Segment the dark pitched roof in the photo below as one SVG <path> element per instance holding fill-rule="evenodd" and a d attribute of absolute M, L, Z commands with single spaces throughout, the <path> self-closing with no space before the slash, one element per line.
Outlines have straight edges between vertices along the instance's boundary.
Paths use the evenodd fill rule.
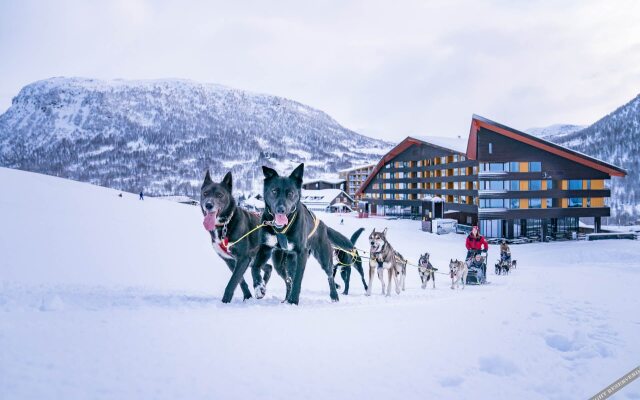
<path fill-rule="evenodd" d="M 471 126 L 467 146 L 467 157 L 474 160 L 477 159 L 477 133 L 481 127 L 510 138 L 530 145 L 589 167 L 606 173 L 613 176 L 625 176 L 627 171 L 619 167 L 576 151 L 537 137 L 514 129 L 474 114 L 472 118 Z"/>

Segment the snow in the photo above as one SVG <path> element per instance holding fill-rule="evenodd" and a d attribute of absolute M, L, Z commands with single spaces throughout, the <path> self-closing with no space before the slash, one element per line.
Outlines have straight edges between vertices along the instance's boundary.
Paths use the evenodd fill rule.
<path fill-rule="evenodd" d="M 230 273 L 211 248 L 199 208 L 151 198 L 140 201 L 135 195 L 86 184 L 0 167 L 0 186 L 13 196 L 0 196 L 0 394 L 3 399 L 52 398 L 130 399 L 148 398 L 231 399 L 351 399 L 355 398 L 538 399 L 589 398 L 637 365 L 640 354 L 640 321 L 637 291 L 640 284 L 640 242 L 628 240 L 555 242 L 511 246 L 519 267 L 509 276 L 495 276 L 489 268 L 489 285 L 450 290 L 446 275 L 437 274 L 436 289 L 422 290 L 415 267 L 409 267 L 406 293 L 384 297 L 376 280 L 371 297 L 366 297 L 357 273 L 352 274 L 351 293 L 333 304 L 329 299 L 326 277 L 313 259 L 308 262 L 299 307 L 280 304 L 285 289 L 281 279 L 274 274 L 265 299 L 243 301 L 236 296 L 229 306 L 219 302 Z M 413 263 L 423 251 L 430 251 L 432 264 L 446 274 L 448 259 L 464 257 L 464 235 L 434 235 L 420 231 L 420 221 L 360 219 L 348 215 L 316 213 L 325 222 L 348 236 L 360 226 L 367 228 L 357 245 L 365 249 L 371 228 L 385 229 L 393 246 Z M 620 391 L 618 398 L 638 398 L 640 390 L 636 381 Z M 496 248 L 490 247 L 490 263 L 497 258 Z"/>
<path fill-rule="evenodd" d="M 427 136 L 417 136 L 413 135 L 409 137 L 444 148 L 458 152 L 466 155 L 467 145 L 467 136 L 449 137 Z"/>

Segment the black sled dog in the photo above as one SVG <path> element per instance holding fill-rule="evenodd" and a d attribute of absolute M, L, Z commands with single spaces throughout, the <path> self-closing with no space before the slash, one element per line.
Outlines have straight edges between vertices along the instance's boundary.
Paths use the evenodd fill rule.
<path fill-rule="evenodd" d="M 330 297 L 334 302 L 339 300 L 333 273 L 333 253 L 332 244 L 349 251 L 353 251 L 353 245 L 345 236 L 328 227 L 313 214 L 301 201 L 301 188 L 303 180 L 304 164 L 300 164 L 288 177 L 282 177 L 273 169 L 263 166 L 264 179 L 264 193 L 265 209 L 262 216 L 262 222 L 268 225 L 262 231 L 262 246 L 259 250 L 255 266 L 260 266 L 268 261 L 274 248 L 283 258 L 282 262 L 275 262 L 276 270 L 280 276 L 284 276 L 287 290 L 285 301 L 292 304 L 298 304 L 300 295 L 302 280 L 309 255 L 313 255 L 327 275 Z"/>
<path fill-rule="evenodd" d="M 254 290 L 257 298 L 262 298 L 266 293 L 266 285 L 271 276 L 272 266 L 265 263 L 260 267 L 256 267 L 254 262 L 260 246 L 261 238 L 259 232 L 254 232 L 241 239 L 246 234 L 261 224 L 259 216 L 236 206 L 235 200 L 232 195 L 232 175 L 229 171 L 220 183 L 213 182 L 208 170 L 201 188 L 200 206 L 204 217 L 204 227 L 210 234 L 214 250 L 224 261 L 233 273 L 227 285 L 222 299 L 222 303 L 229 303 L 239 283 L 245 300 L 252 297 L 251 293 L 243 277 L 248 267 L 251 265 Z M 262 269 L 265 275 L 260 275 Z"/>
<path fill-rule="evenodd" d="M 350 279 L 352 267 L 354 268 L 359 272 L 365 291 L 368 291 L 368 286 L 365 280 L 361 257 L 355 248 L 357 240 L 365 228 L 360 228 L 351 236 L 350 240 L 354 249 L 352 252 L 348 252 L 337 249 L 334 250 L 334 255 L 337 262 L 334 266 L 334 279 L 338 270 L 339 270 L 345 286 L 342 294 L 347 295 L 349 294 Z"/>

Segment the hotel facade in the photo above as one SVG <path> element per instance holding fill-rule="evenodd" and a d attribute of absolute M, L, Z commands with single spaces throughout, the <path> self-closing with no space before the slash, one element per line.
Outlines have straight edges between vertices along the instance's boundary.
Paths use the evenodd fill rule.
<path fill-rule="evenodd" d="M 428 219 L 438 217 L 453 218 L 462 224 L 479 225 L 481 233 L 489 237 L 513 238 L 518 237 L 558 238 L 567 237 L 578 231 L 580 218 L 588 218 L 593 221 L 595 232 L 600 230 L 601 218 L 611 215 L 606 201 L 611 195 L 606 183 L 614 176 L 626 176 L 626 170 L 484 118 L 473 115 L 469 136 L 465 138 L 408 137 L 383 157 L 355 194 L 367 203 L 370 214 L 415 216 Z"/>

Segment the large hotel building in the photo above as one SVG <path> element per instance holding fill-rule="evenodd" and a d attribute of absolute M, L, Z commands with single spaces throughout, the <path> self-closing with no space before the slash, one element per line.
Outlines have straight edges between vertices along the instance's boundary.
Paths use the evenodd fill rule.
<path fill-rule="evenodd" d="M 364 200 L 371 214 L 420 216 L 424 218 L 441 217 L 452 218 L 463 224 L 478 224 L 482 234 L 491 237 L 513 238 L 522 236 L 565 237 L 578 230 L 580 218 L 591 218 L 596 232 L 600 230 L 601 218 L 611 215 L 606 199 L 611 195 L 606 183 L 612 176 L 626 176 L 626 171 L 616 166 L 478 116 L 473 115 L 469 137 L 455 139 L 428 137 L 408 137 L 383 157 L 357 191 L 355 195 Z"/>

